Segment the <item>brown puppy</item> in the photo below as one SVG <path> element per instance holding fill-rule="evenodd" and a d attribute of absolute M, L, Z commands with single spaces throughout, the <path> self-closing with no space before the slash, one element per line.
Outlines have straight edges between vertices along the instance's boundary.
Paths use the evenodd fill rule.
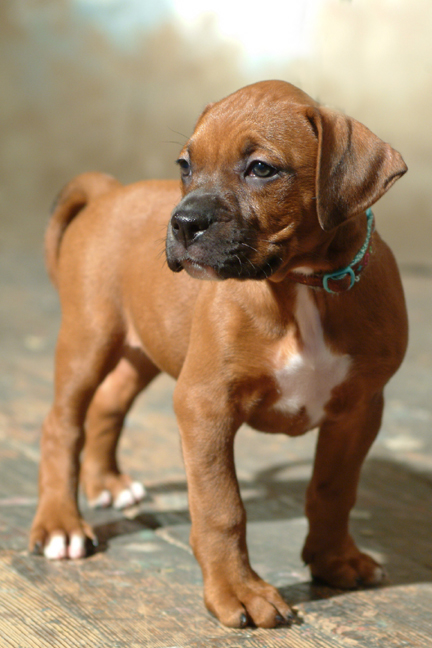
<path fill-rule="evenodd" d="M 290 84 L 273 80 L 248 86 L 206 109 L 178 159 L 182 177 L 182 193 L 175 182 L 151 181 L 126 187 L 102 174 L 83 174 L 68 185 L 60 196 L 47 233 L 47 264 L 60 295 L 63 318 L 56 353 L 55 401 L 43 427 L 39 504 L 29 544 L 51 558 L 84 556 L 84 536 L 94 537 L 77 508 L 80 451 L 85 447 L 81 477 L 89 499 L 122 506 L 143 497 L 143 490 L 118 470 L 115 451 L 124 418 L 136 395 L 162 370 L 178 379 L 174 398 L 187 474 L 192 525 L 191 544 L 204 574 L 206 606 L 226 625 L 271 627 L 290 620 L 291 611 L 275 588 L 261 580 L 249 564 L 245 536 L 246 520 L 234 468 L 233 445 L 237 429 L 244 422 L 259 430 L 298 435 L 318 426 L 320 430 L 313 476 L 307 494 L 308 534 L 302 555 L 314 575 L 343 588 L 380 583 L 384 573 L 374 560 L 358 550 L 348 531 L 348 517 L 355 500 L 361 465 L 380 427 L 384 385 L 400 365 L 407 344 L 407 319 L 402 288 L 394 256 L 375 230 L 369 209 L 407 169 L 400 155 L 356 121 L 319 105 Z M 160 236 L 165 228 L 168 268 L 161 254 Z"/>

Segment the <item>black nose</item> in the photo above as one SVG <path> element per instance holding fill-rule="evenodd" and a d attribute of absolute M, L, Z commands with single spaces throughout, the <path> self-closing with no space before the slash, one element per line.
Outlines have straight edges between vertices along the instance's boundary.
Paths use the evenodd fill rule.
<path fill-rule="evenodd" d="M 175 212 L 171 219 L 171 224 L 174 237 L 186 247 L 196 240 L 207 230 L 212 221 L 211 215 L 187 209 L 180 209 Z"/>

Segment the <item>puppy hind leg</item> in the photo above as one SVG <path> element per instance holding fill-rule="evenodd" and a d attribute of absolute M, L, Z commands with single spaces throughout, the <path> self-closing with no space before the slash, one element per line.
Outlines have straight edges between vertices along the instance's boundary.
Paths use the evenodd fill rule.
<path fill-rule="evenodd" d="M 87 410 L 94 393 L 107 374 L 118 361 L 122 346 L 122 334 L 110 326 L 110 331 L 96 330 L 91 326 L 84 326 L 84 318 L 64 317 L 59 336 L 56 353 L 55 392 L 54 403 L 44 422 L 41 443 L 41 458 L 39 474 L 39 502 L 30 537 L 30 550 L 43 551 L 47 558 L 77 558 L 85 555 L 85 537 L 95 540 L 93 532 L 80 516 L 77 501 L 79 470 L 79 457 L 84 441 L 84 422 Z M 81 327 L 76 326 L 77 319 L 82 323 Z"/>
<path fill-rule="evenodd" d="M 134 481 L 120 470 L 116 455 L 117 447 L 125 418 L 136 397 L 153 379 L 160 371 L 141 351 L 124 355 L 98 388 L 89 407 L 85 424 L 85 442 L 81 475 L 81 481 L 91 507 L 104 507 L 113 504 L 117 508 L 124 508 L 140 501 L 145 497 L 145 490 L 141 483 Z"/>
<path fill-rule="evenodd" d="M 382 394 L 376 394 L 368 403 L 364 403 L 348 417 L 335 421 L 325 421 L 321 427 L 317 446 L 313 476 L 307 491 L 306 504 L 306 511 L 309 522 L 309 532 L 302 554 L 304 561 L 309 565 L 312 575 L 325 581 L 334 587 L 351 589 L 363 585 L 377 585 L 384 579 L 385 573 L 381 566 L 368 555 L 359 550 L 349 533 L 349 513 L 355 502 L 361 467 L 369 449 L 379 430 L 384 402 Z"/>

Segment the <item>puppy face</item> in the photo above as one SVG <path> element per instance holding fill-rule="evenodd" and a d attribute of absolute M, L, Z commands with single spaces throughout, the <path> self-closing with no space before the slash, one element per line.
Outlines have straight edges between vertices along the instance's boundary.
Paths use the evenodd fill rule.
<path fill-rule="evenodd" d="M 199 119 L 193 134 L 181 152 L 179 160 L 184 197 L 172 214 L 167 233 L 166 248 L 168 265 L 174 272 L 184 269 L 194 277 L 212 279 L 249 279 L 282 278 L 287 270 L 306 263 L 319 271 L 320 245 L 325 249 L 336 228 L 369 207 L 407 170 L 401 156 L 357 121 L 339 113 L 319 106 L 308 96 L 290 84 L 279 81 L 267 81 L 248 86 L 215 104 L 208 106 Z"/>
<path fill-rule="evenodd" d="M 248 279 L 263 279 L 271 276 L 284 262 L 299 225 L 310 211 L 313 197 L 317 146 L 316 132 L 305 115 L 305 104 L 294 103 L 288 84 L 263 84 L 246 88 L 207 108 L 199 120 L 194 133 L 181 152 L 179 160 L 184 197 L 172 214 L 167 237 L 167 257 L 169 267 L 175 271 L 185 269 L 192 275 L 200 278 L 223 279 L 227 278 Z"/>

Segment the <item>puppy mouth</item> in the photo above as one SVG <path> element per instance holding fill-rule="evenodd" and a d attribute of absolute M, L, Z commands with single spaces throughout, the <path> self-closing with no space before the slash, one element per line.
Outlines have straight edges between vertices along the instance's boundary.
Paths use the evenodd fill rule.
<path fill-rule="evenodd" d="M 184 270 L 192 277 L 196 279 L 209 280 L 220 280 L 221 278 L 218 273 L 217 267 L 203 260 L 199 260 L 190 256 L 189 254 L 185 253 L 178 255 L 174 255 L 173 252 L 167 249 L 167 263 L 170 270 L 177 273 Z"/>
<path fill-rule="evenodd" d="M 223 280 L 227 279 L 250 280 L 262 280 L 267 279 L 273 275 L 280 267 L 282 260 L 278 255 L 269 256 L 264 260 L 257 263 L 252 261 L 247 257 L 241 254 L 230 254 L 218 256 L 218 258 L 208 259 L 207 258 L 198 260 L 191 255 L 186 253 L 176 257 L 171 254 L 167 255 L 169 269 L 175 272 L 179 272 L 184 269 L 192 278 L 204 280 Z"/>
<path fill-rule="evenodd" d="M 193 278 L 203 280 L 221 280 L 221 277 L 217 273 L 215 269 L 211 266 L 200 263 L 187 259 L 186 259 L 181 262 L 181 267 Z"/>

